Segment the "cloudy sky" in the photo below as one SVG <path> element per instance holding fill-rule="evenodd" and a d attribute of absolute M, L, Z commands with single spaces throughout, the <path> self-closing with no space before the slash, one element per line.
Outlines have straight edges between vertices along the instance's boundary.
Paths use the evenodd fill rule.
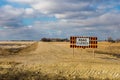
<path fill-rule="evenodd" d="M 108 37 L 112 37 L 115 39 L 120 38 L 120 0 L 0 0 L 0 40 L 14 40 L 25 39 L 38 40 L 43 37 L 52 37 L 56 38 L 57 37 L 64 38 L 68 38 L 71 36 L 96 36 L 100 39 L 105 39 Z"/>

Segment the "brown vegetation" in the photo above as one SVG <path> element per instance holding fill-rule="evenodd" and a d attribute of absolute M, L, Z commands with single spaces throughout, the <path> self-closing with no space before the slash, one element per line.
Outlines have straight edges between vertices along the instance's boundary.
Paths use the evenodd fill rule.
<path fill-rule="evenodd" d="M 48 42 L 67 42 L 70 41 L 66 38 L 64 39 L 58 38 L 42 38 L 41 41 Z"/>
<path fill-rule="evenodd" d="M 38 46 L 38 42 L 36 42 L 32 44 L 27 46 L 27 47 L 24 48 L 19 51 L 19 53 L 28 53 L 32 51 L 35 51 L 36 50 Z"/>
<path fill-rule="evenodd" d="M 15 42 L 7 42 L 5 43 L 1 43 L 0 46 L 1 46 L 0 49 L 0 55 L 5 55 L 3 56 L 8 55 L 14 55 L 20 53 L 22 53 L 25 52 L 23 53 L 27 52 L 34 51 L 37 47 L 38 42 L 36 42 L 32 43 L 34 42 L 26 44 L 25 43 Z"/>
<path fill-rule="evenodd" d="M 71 48 L 70 47 L 70 43 L 68 42 L 35 42 L 26 47 L 19 52 L 21 54 L 10 56 L 3 56 L 5 57 L 0 56 L 0 80 L 119 80 L 120 78 L 120 58 L 107 54 L 119 54 L 120 52 L 120 43 L 98 42 L 98 47 L 99 48 L 95 49 L 95 56 L 94 58 L 93 49 L 74 49 L 74 55 L 73 54 L 73 49 Z"/>
<path fill-rule="evenodd" d="M 120 43 L 114 43 L 106 42 L 102 42 L 98 44 L 99 47 L 96 51 L 95 49 L 95 53 L 101 54 L 105 54 L 110 55 L 115 57 L 120 58 Z"/>

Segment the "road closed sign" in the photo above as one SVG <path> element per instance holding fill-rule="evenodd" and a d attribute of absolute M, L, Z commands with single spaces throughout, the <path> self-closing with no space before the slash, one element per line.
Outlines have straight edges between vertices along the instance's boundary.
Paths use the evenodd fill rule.
<path fill-rule="evenodd" d="M 76 38 L 76 46 L 89 46 L 89 38 Z"/>
<path fill-rule="evenodd" d="M 79 36 L 71 36 L 70 39 L 70 48 L 85 48 L 83 49 L 88 48 L 97 48 L 97 37 L 93 37 Z"/>

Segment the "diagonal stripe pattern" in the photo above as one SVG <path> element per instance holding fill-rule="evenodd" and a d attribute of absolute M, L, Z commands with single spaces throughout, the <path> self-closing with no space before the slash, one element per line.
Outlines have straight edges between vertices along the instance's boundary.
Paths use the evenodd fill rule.
<path fill-rule="evenodd" d="M 88 48 L 97 48 L 97 37 L 87 37 L 81 36 L 83 37 L 75 36 L 71 36 L 70 39 L 70 48 L 85 48 L 83 49 Z M 89 38 L 89 46 L 80 46 L 76 45 L 76 39 L 78 38 Z"/>

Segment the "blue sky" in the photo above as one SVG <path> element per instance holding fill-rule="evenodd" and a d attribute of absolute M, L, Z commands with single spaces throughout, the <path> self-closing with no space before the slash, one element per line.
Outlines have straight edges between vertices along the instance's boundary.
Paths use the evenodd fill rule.
<path fill-rule="evenodd" d="M 42 38 L 43 37 L 52 37 L 68 38 L 71 36 L 96 36 L 100 39 L 105 39 L 108 37 L 112 37 L 115 39 L 120 38 L 120 0 L 0 0 L 0 40 L 12 40 L 17 39 L 17 40 L 21 39 L 25 39 L 38 40 Z"/>

